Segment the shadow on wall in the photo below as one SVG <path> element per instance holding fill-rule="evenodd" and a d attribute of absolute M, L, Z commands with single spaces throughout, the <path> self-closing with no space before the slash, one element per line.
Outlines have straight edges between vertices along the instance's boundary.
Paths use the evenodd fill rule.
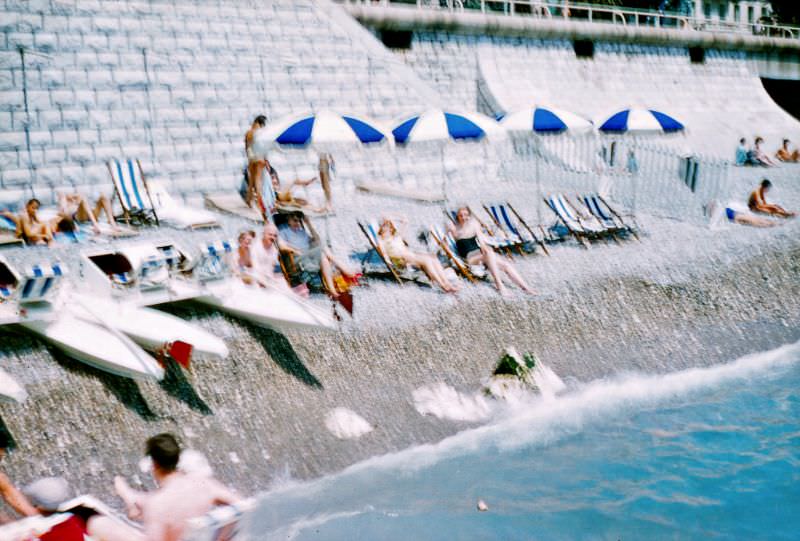
<path fill-rule="evenodd" d="M 71 358 L 52 348 L 48 348 L 54 359 L 67 371 L 73 373 L 79 373 L 93 377 L 105 386 L 108 391 L 112 394 L 127 408 L 145 420 L 151 421 L 159 418 L 150 408 L 135 381 L 128 378 L 114 375 L 94 368 Z"/>
<path fill-rule="evenodd" d="M 213 411 L 197 393 L 192 385 L 188 380 L 182 368 L 175 361 L 167 361 L 165 368 L 165 375 L 163 380 L 159 382 L 160 387 L 170 395 L 186 404 L 192 409 L 204 415 L 212 415 Z"/>
<path fill-rule="evenodd" d="M 250 334 L 261 343 L 265 350 L 281 369 L 310 387 L 322 389 L 323 385 L 308 369 L 299 358 L 292 345 L 284 335 L 271 330 L 247 324 Z"/>

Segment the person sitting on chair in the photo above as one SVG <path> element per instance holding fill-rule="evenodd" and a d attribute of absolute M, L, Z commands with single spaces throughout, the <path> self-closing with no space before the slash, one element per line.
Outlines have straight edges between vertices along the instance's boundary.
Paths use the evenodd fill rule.
<path fill-rule="evenodd" d="M 21 238 L 28 244 L 49 244 L 53 242 L 54 224 L 40 220 L 38 216 L 38 211 L 41 205 L 40 201 L 36 198 L 32 198 L 25 204 L 25 211 L 17 218 L 17 236 Z"/>
<path fill-rule="evenodd" d="M 335 257 L 330 250 L 322 246 L 319 236 L 307 216 L 300 212 L 293 212 L 288 216 L 286 225 L 279 228 L 279 248 L 281 252 L 292 254 L 295 258 L 295 262 L 299 268 L 302 282 L 313 281 L 313 274 L 319 274 L 328 293 L 334 298 L 338 297 L 334 279 L 334 271 L 338 269 L 345 278 L 353 279 L 357 277 L 355 272 Z"/>
<path fill-rule="evenodd" d="M 448 229 L 455 239 L 458 255 L 470 265 L 484 264 L 494 280 L 498 292 L 503 296 L 506 292 L 506 288 L 502 280 L 501 271 L 505 273 L 511 280 L 515 284 L 527 293 L 532 294 L 536 293 L 528 285 L 511 263 L 499 257 L 489 245 L 478 221 L 473 217 L 469 208 L 465 206 L 458 209 L 455 224 L 448 224 Z"/>
<path fill-rule="evenodd" d="M 255 281 L 252 275 L 254 267 L 251 249 L 252 242 L 255 237 L 255 232 L 251 230 L 241 231 L 237 239 L 238 243 L 232 267 L 235 273 L 241 278 L 244 283 L 249 285 L 254 283 Z"/>
<path fill-rule="evenodd" d="M 796 216 L 796 213 L 788 211 L 776 204 L 771 204 L 766 202 L 766 195 L 772 186 L 771 180 L 763 179 L 758 188 L 751 193 L 748 202 L 749 209 L 754 212 L 787 218 Z"/>
<path fill-rule="evenodd" d="M 459 291 L 458 286 L 452 284 L 447 277 L 445 270 L 436 256 L 432 254 L 412 251 L 399 233 L 393 221 L 384 217 L 380 224 L 377 237 L 382 251 L 394 262 L 396 261 L 403 265 L 415 266 L 421 268 L 433 283 L 437 285 L 445 292 L 452 293 Z M 397 221 L 404 225 L 406 221 L 398 217 Z"/>
<path fill-rule="evenodd" d="M 290 290 L 290 286 L 280 269 L 280 251 L 278 245 L 278 239 L 279 235 L 277 227 L 273 223 L 269 222 L 263 227 L 262 236 L 259 242 L 253 244 L 251 249 L 254 277 L 262 287 L 276 286 L 282 289 Z M 297 286 L 301 289 L 295 292 L 304 296 L 308 296 L 308 289 L 304 286 Z"/>
<path fill-rule="evenodd" d="M 91 208 L 86 197 L 78 193 L 60 193 L 58 196 L 58 214 L 60 219 L 68 219 L 74 222 L 91 222 L 94 233 L 99 235 L 101 232 L 97 219 L 101 213 L 105 213 L 107 222 L 113 229 L 117 228 L 116 222 L 114 218 L 110 200 L 102 194 L 98 199 L 94 209 Z"/>
<path fill-rule="evenodd" d="M 777 159 L 782 162 L 797 163 L 800 159 L 800 150 L 796 149 L 793 151 L 789 151 L 789 147 L 790 139 L 783 139 L 781 148 L 777 151 L 776 156 Z"/>

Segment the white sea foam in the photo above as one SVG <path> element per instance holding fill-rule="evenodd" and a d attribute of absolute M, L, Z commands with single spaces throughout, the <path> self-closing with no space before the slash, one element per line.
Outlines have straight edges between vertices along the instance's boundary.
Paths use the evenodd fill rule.
<path fill-rule="evenodd" d="M 330 432 L 339 439 L 356 439 L 373 430 L 373 428 L 365 419 L 353 411 L 342 407 L 338 407 L 328 412 L 325 418 L 325 425 Z"/>
<path fill-rule="evenodd" d="M 439 382 L 434 384 L 418 388 L 412 394 L 416 410 L 423 415 L 432 415 L 438 418 L 456 421 L 479 421 L 487 419 L 491 413 L 491 408 L 487 400 L 478 394 L 472 395 L 466 395 L 443 383 Z"/>
<path fill-rule="evenodd" d="M 800 342 L 770 351 L 749 355 L 727 364 L 704 368 L 696 368 L 663 375 L 629 374 L 595 381 L 549 399 L 533 396 L 529 400 L 506 404 L 504 409 L 495 412 L 496 422 L 464 431 L 435 444 L 421 445 L 399 452 L 371 458 L 350 467 L 337 474 L 306 483 L 291 484 L 263 495 L 266 500 L 278 496 L 308 497 L 320 493 L 348 478 L 355 479 L 365 474 L 371 478 L 381 471 L 396 470 L 414 470 L 428 467 L 440 461 L 482 448 L 512 449 L 528 445 L 545 446 L 580 431 L 584 425 L 615 415 L 620 415 L 739 380 L 748 380 L 800 361 Z M 438 394 L 449 395 L 442 387 Z"/>

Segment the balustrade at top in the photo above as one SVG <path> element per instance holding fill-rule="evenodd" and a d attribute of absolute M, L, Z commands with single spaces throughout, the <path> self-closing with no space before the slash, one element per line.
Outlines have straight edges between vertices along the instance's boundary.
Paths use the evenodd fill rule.
<path fill-rule="evenodd" d="M 550 19 L 564 19 L 611 24 L 626 26 L 666 28 L 700 31 L 734 33 L 747 33 L 759 36 L 790 39 L 800 39 L 800 27 L 761 22 L 731 21 L 710 19 L 677 12 L 628 8 L 582 3 L 574 3 L 567 0 L 557 1 L 535 0 L 335 0 L 344 4 L 355 4 L 379 8 L 389 6 L 406 6 L 410 8 L 430 10 L 443 10 L 457 12 L 479 11 L 483 13 L 512 16 L 520 16 Z"/>

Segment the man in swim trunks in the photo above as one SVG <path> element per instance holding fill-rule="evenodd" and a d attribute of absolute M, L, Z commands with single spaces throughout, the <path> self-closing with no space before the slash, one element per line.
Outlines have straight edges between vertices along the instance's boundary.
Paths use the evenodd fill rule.
<path fill-rule="evenodd" d="M 245 201 L 248 207 L 252 207 L 253 202 L 262 201 L 261 180 L 262 170 L 269 165 L 268 159 L 256 156 L 253 147 L 255 132 L 265 126 L 267 120 L 265 115 L 258 115 L 254 120 L 250 129 L 246 132 L 245 139 L 245 149 L 248 162 L 248 183 Z"/>
<path fill-rule="evenodd" d="M 800 159 L 800 150 L 796 149 L 793 151 L 789 151 L 789 147 L 790 139 L 783 139 L 781 148 L 777 151 L 776 156 L 777 159 L 782 162 L 797 163 Z"/>
<path fill-rule="evenodd" d="M 748 202 L 748 207 L 753 212 L 788 218 L 796 216 L 796 213 L 788 211 L 776 204 L 771 204 L 766 202 L 766 195 L 772 185 L 771 181 L 767 179 L 763 179 L 759 187 L 751 193 Z"/>
<path fill-rule="evenodd" d="M 48 223 L 40 220 L 38 216 L 38 211 L 41 205 L 40 200 L 33 198 L 26 203 L 24 213 L 22 213 L 17 222 L 17 235 L 29 244 L 50 244 L 53 240 L 53 224 Z"/>

